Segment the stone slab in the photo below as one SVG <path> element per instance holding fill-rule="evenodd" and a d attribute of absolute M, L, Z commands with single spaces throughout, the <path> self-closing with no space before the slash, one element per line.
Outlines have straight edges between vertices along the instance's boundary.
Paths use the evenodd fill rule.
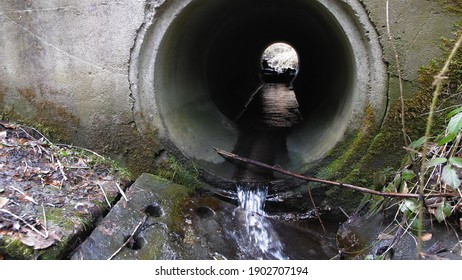
<path fill-rule="evenodd" d="M 86 260 L 123 259 L 129 260 L 152 259 L 175 259 L 176 255 L 171 240 L 171 235 L 181 227 L 182 220 L 181 215 L 181 209 L 184 202 L 189 196 L 190 190 L 186 186 L 179 185 L 153 175 L 145 173 L 139 177 L 126 193 L 128 201 L 122 198 L 70 258 L 74 260 Z M 132 236 L 131 241 L 124 247 L 124 243 Z"/>

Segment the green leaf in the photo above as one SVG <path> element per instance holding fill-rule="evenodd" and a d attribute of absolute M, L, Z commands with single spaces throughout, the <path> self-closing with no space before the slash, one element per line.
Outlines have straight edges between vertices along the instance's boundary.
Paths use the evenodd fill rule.
<path fill-rule="evenodd" d="M 457 189 L 460 185 L 462 182 L 459 178 L 456 171 L 449 165 L 446 165 L 443 169 L 442 175 L 442 179 L 444 183 L 445 183 L 454 189 Z"/>
<path fill-rule="evenodd" d="M 450 163 L 460 168 L 462 168 L 462 158 L 460 157 L 450 157 L 449 160 Z"/>
<path fill-rule="evenodd" d="M 454 133 L 451 133 L 447 135 L 442 139 L 438 141 L 438 146 L 442 146 L 451 141 L 458 135 Z"/>
<path fill-rule="evenodd" d="M 401 193 L 408 193 L 409 191 L 407 182 L 404 179 L 401 183 L 400 190 Z"/>
<path fill-rule="evenodd" d="M 427 163 L 427 167 L 432 167 L 437 165 L 442 164 L 447 162 L 447 158 L 443 157 L 438 157 L 436 158 L 431 160 Z"/>
<path fill-rule="evenodd" d="M 402 203 L 400 209 L 403 213 L 409 211 L 412 213 L 417 213 L 418 209 L 418 204 L 415 200 L 411 199 L 405 199 Z"/>
<path fill-rule="evenodd" d="M 410 228 L 412 233 L 417 236 L 418 235 L 419 227 L 421 224 L 421 220 L 417 218 L 415 218 L 411 221 Z"/>
<path fill-rule="evenodd" d="M 455 134 L 459 133 L 462 127 L 462 112 L 459 112 L 450 119 L 447 129 L 449 134 Z"/>
<path fill-rule="evenodd" d="M 447 117 L 450 118 L 455 115 L 461 112 L 462 112 L 462 107 L 460 107 L 448 113 Z"/>
<path fill-rule="evenodd" d="M 395 186 L 391 183 L 390 182 L 384 190 L 384 192 L 397 192 L 397 190 Z"/>
<path fill-rule="evenodd" d="M 437 220 L 437 221 L 441 223 L 441 222 L 445 220 L 446 216 L 443 210 L 444 208 L 444 204 L 440 204 L 437 208 L 435 212 L 435 217 Z"/>
<path fill-rule="evenodd" d="M 403 169 L 402 176 L 403 180 L 411 180 L 417 175 L 411 170 L 405 169 L 404 171 Z"/>
<path fill-rule="evenodd" d="M 444 213 L 446 217 L 450 217 L 452 214 L 452 206 L 447 202 L 445 202 L 443 208 L 443 213 Z"/>
<path fill-rule="evenodd" d="M 441 203 L 437 208 L 435 212 L 435 217 L 439 223 L 445 220 L 446 218 L 451 216 L 452 212 L 452 208 L 450 204 L 446 202 L 445 203 Z"/>
<path fill-rule="evenodd" d="M 401 175 L 399 174 L 397 174 L 394 179 L 393 182 L 393 186 L 397 189 L 399 188 L 401 181 Z"/>
<path fill-rule="evenodd" d="M 414 141 L 409 144 L 409 147 L 415 149 L 419 148 L 424 144 L 425 140 L 425 136 L 422 137 L 418 139 L 419 140 Z"/>

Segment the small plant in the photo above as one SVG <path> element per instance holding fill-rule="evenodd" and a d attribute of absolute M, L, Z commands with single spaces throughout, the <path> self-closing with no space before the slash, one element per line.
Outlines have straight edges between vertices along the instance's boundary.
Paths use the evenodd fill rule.
<path fill-rule="evenodd" d="M 461 144 L 462 132 L 462 107 L 460 103 L 462 68 L 460 47 L 462 43 L 462 30 L 456 33 L 459 38 L 457 42 L 451 41 L 454 47 L 449 50 L 448 45 L 449 40 L 444 40 L 442 49 L 448 54 L 448 58 L 438 73 L 433 75 L 432 89 L 434 89 L 424 136 L 410 143 L 407 147 L 408 152 L 401 162 L 401 166 L 393 178 L 384 188 L 384 192 L 392 193 L 413 194 L 412 198 L 405 198 L 398 202 L 382 197 L 372 197 L 370 211 L 373 213 L 391 203 L 397 206 L 398 212 L 394 218 L 405 232 L 410 232 L 416 236 L 418 257 L 422 256 L 422 242 L 428 239 L 431 234 L 425 231 L 424 222 L 435 220 L 440 223 L 447 222 L 458 213 L 462 213 L 462 148 Z M 439 95 L 445 95 L 445 101 L 452 99 L 454 103 L 459 104 L 455 107 L 451 106 L 438 112 L 451 110 L 445 117 L 446 121 L 441 133 L 435 135 L 434 119 L 438 106 L 446 102 L 438 102 Z M 438 63 L 434 60 L 428 68 L 422 69 L 428 74 Z M 428 84 L 428 80 L 420 79 L 424 84 Z M 398 222 L 400 215 L 402 219 Z"/>
<path fill-rule="evenodd" d="M 201 185 L 200 181 L 198 180 L 199 176 L 199 171 L 195 165 L 191 163 L 186 163 L 182 162 L 172 155 L 168 155 L 162 163 L 158 165 L 156 172 L 157 175 L 164 178 L 172 181 L 178 184 L 186 186 L 196 187 Z"/>

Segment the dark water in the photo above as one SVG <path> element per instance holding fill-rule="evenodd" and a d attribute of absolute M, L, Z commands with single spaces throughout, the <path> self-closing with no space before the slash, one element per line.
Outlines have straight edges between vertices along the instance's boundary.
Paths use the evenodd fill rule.
<path fill-rule="evenodd" d="M 278 130 L 295 126 L 302 119 L 299 110 L 299 106 L 294 92 L 287 83 L 265 83 L 253 97 L 248 104 L 246 109 L 237 120 L 237 123 L 243 128 L 249 130 Z"/>
<path fill-rule="evenodd" d="M 286 138 L 291 128 L 302 120 L 298 107 L 299 107 L 294 91 L 285 83 L 265 83 L 258 91 L 248 102 L 246 108 L 236 121 L 242 131 L 239 138 L 236 146 L 233 152 L 239 155 L 268 164 L 279 164 L 283 166 L 288 160 L 286 142 Z M 255 166 L 243 164 L 237 168 L 234 179 L 237 181 L 257 181 L 262 182 L 274 180 L 273 173 Z"/>
<path fill-rule="evenodd" d="M 279 221 L 268 216 L 264 209 L 268 191 L 265 183 L 274 180 L 274 174 L 267 170 L 248 164 L 242 164 L 237 167 L 234 178 L 237 182 L 236 191 L 238 207 L 232 210 L 228 210 L 228 215 L 221 216 L 217 210 L 215 218 L 219 219 L 223 227 L 222 238 L 226 239 L 228 244 L 234 244 L 232 251 L 217 250 L 223 255 L 231 258 L 246 259 L 322 259 L 331 258 L 336 253 L 331 239 L 327 237 L 289 223 Z M 242 131 L 234 152 L 248 158 L 269 164 L 282 164 L 287 158 L 286 137 L 290 130 L 302 120 L 297 100 L 294 92 L 287 83 L 266 83 L 250 98 L 243 111 L 236 121 Z M 212 243 L 217 243 L 222 241 L 215 240 L 216 235 Z"/>
<path fill-rule="evenodd" d="M 214 197 L 206 196 L 198 198 L 190 207 L 191 211 L 191 225 L 194 229 L 195 235 L 200 241 L 200 246 L 192 247 L 191 252 L 202 253 L 201 258 L 209 258 L 210 256 L 227 259 L 251 260 L 256 259 L 270 260 L 281 259 L 299 260 L 310 259 L 330 259 L 338 255 L 335 243 L 334 230 L 324 233 L 316 225 L 318 220 L 308 213 L 299 219 L 286 218 L 265 212 L 259 207 L 264 207 L 265 187 L 258 187 L 249 192 L 237 186 L 238 193 L 241 207 Z M 257 210 L 257 212 L 244 209 L 244 207 Z"/>

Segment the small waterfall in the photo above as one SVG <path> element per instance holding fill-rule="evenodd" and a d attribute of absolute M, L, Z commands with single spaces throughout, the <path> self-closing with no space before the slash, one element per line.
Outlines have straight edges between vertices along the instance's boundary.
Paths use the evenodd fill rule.
<path fill-rule="evenodd" d="M 237 185 L 237 193 L 239 205 L 234 214 L 238 221 L 242 221 L 244 225 L 235 228 L 234 235 L 241 251 L 241 254 L 244 259 L 252 258 L 261 259 L 288 259 L 283 250 L 283 246 L 270 220 L 265 216 L 264 207 L 265 202 L 268 191 L 268 188 L 263 186 Z"/>

